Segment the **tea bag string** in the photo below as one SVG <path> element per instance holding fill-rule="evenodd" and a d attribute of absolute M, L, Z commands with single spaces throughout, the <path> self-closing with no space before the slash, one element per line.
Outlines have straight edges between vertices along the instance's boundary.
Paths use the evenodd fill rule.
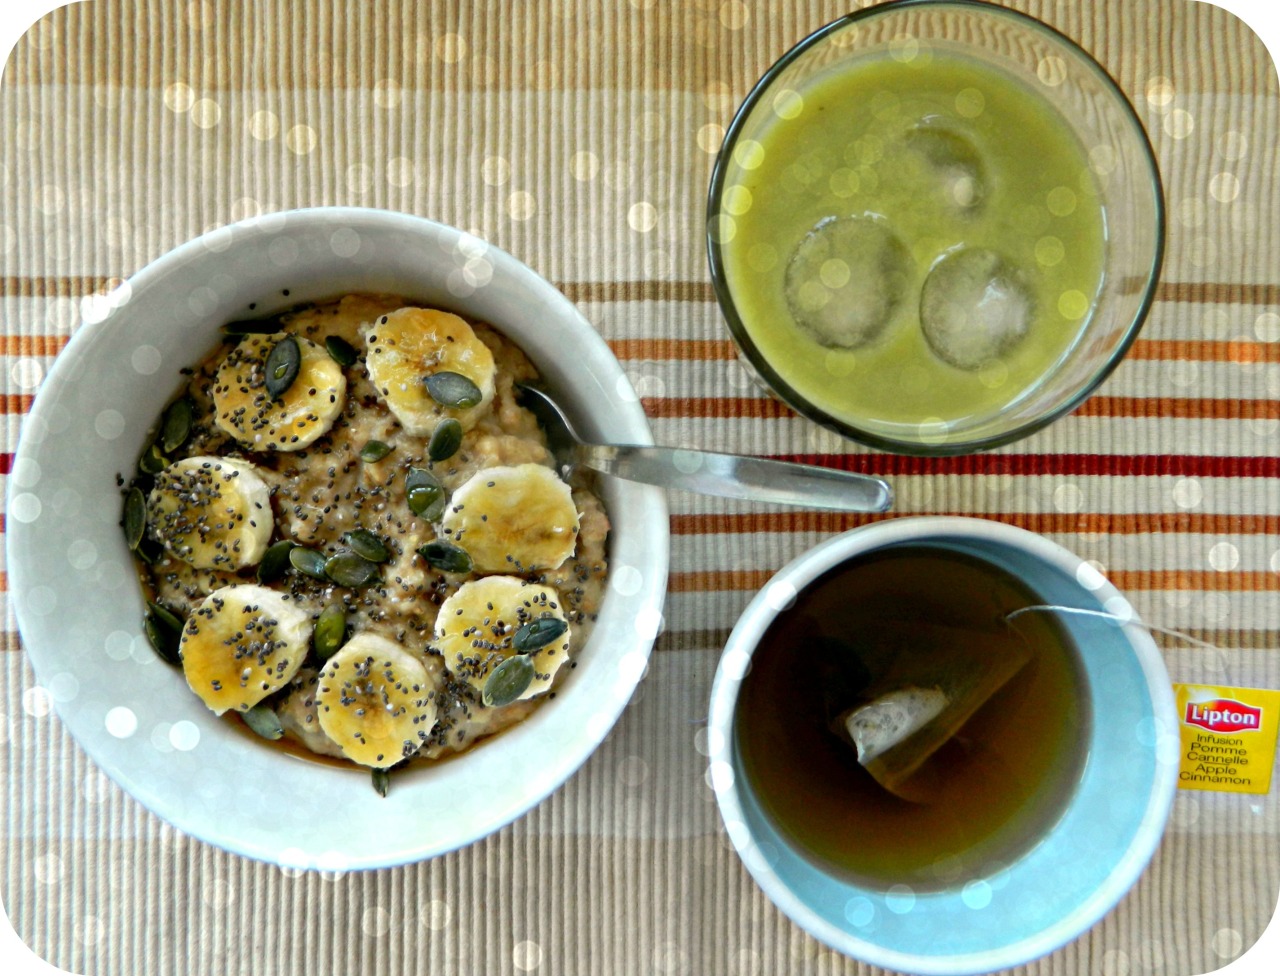
<path fill-rule="evenodd" d="M 1105 619 L 1121 625 L 1134 624 L 1148 631 L 1173 637 L 1192 645 L 1216 652 L 1221 662 L 1221 669 L 1228 683 L 1231 683 L 1226 652 L 1216 645 L 1202 640 L 1180 631 L 1151 624 L 1131 616 L 1122 616 L 1111 612 L 1056 605 L 1030 605 L 1008 612 L 1004 618 L 1005 622 L 1011 624 L 1015 618 L 1029 612 L 1054 612 L 1087 616 Z"/>

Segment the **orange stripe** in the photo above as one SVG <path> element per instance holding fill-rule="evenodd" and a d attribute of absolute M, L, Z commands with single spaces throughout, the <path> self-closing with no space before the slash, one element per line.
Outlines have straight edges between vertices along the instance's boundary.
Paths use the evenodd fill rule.
<path fill-rule="evenodd" d="M 1197 398 L 1173 398 L 1117 397 L 1095 396 L 1086 401 L 1076 412 L 1081 417 L 1209 419 L 1240 420 L 1249 419 L 1280 419 L 1280 401 Z M 687 397 L 683 398 L 644 398 L 642 402 L 647 416 L 657 419 L 717 418 L 778 419 L 794 417 L 795 413 L 779 401 L 766 397 Z"/>
<path fill-rule="evenodd" d="M 615 355 L 622 360 L 729 361 L 737 358 L 738 352 L 733 342 L 729 340 L 639 339 L 633 340 L 613 340 L 609 344 Z"/>
<path fill-rule="evenodd" d="M 112 282 L 121 280 L 105 276 L 2 276 L 0 280 L 0 297 L 42 298 L 61 297 L 77 297 L 87 295 L 104 289 Z"/>
<path fill-rule="evenodd" d="M 1262 419 L 1280 419 L 1280 401 L 1189 398 L 1092 397 L 1075 412 L 1081 417 L 1239 420 Z M 766 397 L 686 397 L 682 398 L 643 398 L 642 403 L 647 415 L 654 419 L 792 419 L 797 415 L 782 402 Z M 29 410 L 34 397 L 29 394 L 5 394 L 0 402 L 0 414 L 20 414 Z"/>
<path fill-rule="evenodd" d="M 45 356 L 53 356 L 60 352 L 68 342 L 67 337 L 43 335 L 2 335 L 0 339 L 0 355 Z"/>
<path fill-rule="evenodd" d="M 1063 534 L 1102 535 L 1163 534 L 1254 535 L 1280 535 L 1280 515 L 1220 515 L 1200 513 L 1116 514 L 1009 513 L 981 516 L 1010 524 L 1043 535 Z M 904 516 L 900 514 L 854 514 L 807 511 L 787 511 L 766 513 L 704 514 L 675 515 L 669 520 L 673 535 L 788 533 L 836 533 L 870 523 Z M 958 516 L 973 513 L 939 512 L 933 514 Z"/>
<path fill-rule="evenodd" d="M 1128 358 L 1139 360 L 1226 362 L 1240 364 L 1280 362 L 1280 344 L 1249 341 L 1191 340 L 1138 340 L 1127 354 Z M 732 340 L 645 339 L 625 340 L 610 341 L 611 348 L 620 359 L 631 360 L 727 361 L 737 358 L 738 350 Z"/>
<path fill-rule="evenodd" d="M 1161 418 L 1230 420 L 1280 419 L 1280 401 L 1194 398 L 1093 397 L 1086 401 L 1075 411 L 1078 416 L 1092 417 Z"/>
<path fill-rule="evenodd" d="M 1173 590 L 1180 591 L 1253 592 L 1280 592 L 1280 573 L 1264 571 L 1215 572 L 1211 571 L 1113 570 L 1106 574 L 1111 583 L 1124 592 Z M 669 578 L 668 593 L 686 593 L 759 590 L 775 575 L 775 570 L 724 570 L 719 571 L 685 572 L 672 573 Z"/>
<path fill-rule="evenodd" d="M 1280 362 L 1280 343 L 1268 343 L 1248 341 L 1172 340 L 1137 340 L 1127 355 L 1131 358 L 1141 360 L 1154 360 L 1224 362 L 1243 364 Z"/>
<path fill-rule="evenodd" d="M 1226 362 L 1241 364 L 1262 363 L 1280 363 L 1280 343 L 1239 341 L 1156 340 L 1138 340 L 1128 354 L 1131 359 L 1142 360 Z M 731 361 L 738 357 L 738 349 L 731 340 L 637 339 L 621 339 L 609 343 L 618 359 L 631 360 Z M 68 340 L 65 336 L 37 335 L 0 335 L 0 355 L 54 356 L 64 348 Z"/>

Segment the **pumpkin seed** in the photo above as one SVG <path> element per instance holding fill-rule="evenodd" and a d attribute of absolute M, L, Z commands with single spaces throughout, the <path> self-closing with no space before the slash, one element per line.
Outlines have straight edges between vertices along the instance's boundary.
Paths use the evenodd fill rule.
<path fill-rule="evenodd" d="M 299 572 L 317 579 L 328 581 L 329 578 L 326 573 L 326 559 L 324 555 L 314 550 L 299 546 L 295 546 L 288 552 L 288 560 L 292 567 Z"/>
<path fill-rule="evenodd" d="M 184 626 L 184 620 L 168 608 L 161 604 L 153 602 L 148 602 L 148 607 L 151 613 L 173 633 L 180 636 Z"/>
<path fill-rule="evenodd" d="M 366 586 L 378 580 L 378 565 L 366 559 L 354 551 L 342 550 L 327 559 L 324 563 L 324 573 L 332 581 L 343 586 L 355 588 Z"/>
<path fill-rule="evenodd" d="M 387 797 L 390 787 L 390 777 L 389 770 L 382 768 L 372 768 L 372 783 L 373 787 L 378 794 L 383 797 Z"/>
<path fill-rule="evenodd" d="M 325 348 L 331 358 L 341 366 L 352 366 L 357 360 L 358 354 L 356 349 L 349 343 L 340 337 L 331 335 L 325 338 Z"/>
<path fill-rule="evenodd" d="M 233 321 L 222 326 L 221 330 L 224 335 L 231 336 L 260 335 L 265 334 L 273 334 L 280 331 L 280 321 L 276 318 L 270 318 Z"/>
<path fill-rule="evenodd" d="M 169 464 L 168 458 L 162 453 L 159 443 L 153 443 L 142 453 L 138 464 L 139 470 L 148 475 L 156 475 Z"/>
<path fill-rule="evenodd" d="M 194 411 L 192 402 L 184 396 L 173 403 L 165 412 L 161 427 L 161 432 L 158 442 L 162 451 L 166 454 L 171 454 L 185 443 L 190 435 L 193 423 Z"/>
<path fill-rule="evenodd" d="M 439 520 L 444 514 L 446 499 L 443 486 L 430 472 L 419 468 L 410 468 L 406 481 L 406 495 L 409 508 L 414 514 L 433 522 Z"/>
<path fill-rule="evenodd" d="M 449 408 L 471 408 L 477 406 L 483 399 L 482 392 L 471 379 L 461 374 L 449 371 L 441 371 L 427 376 L 424 380 L 428 393 L 437 403 Z"/>
<path fill-rule="evenodd" d="M 333 655 L 345 642 L 347 625 L 345 612 L 341 604 L 335 603 L 326 606 L 317 619 L 313 632 L 313 644 L 317 657 L 323 662 Z"/>
<path fill-rule="evenodd" d="M 173 665 L 181 665 L 181 658 L 179 652 L 180 639 L 183 628 L 183 621 L 167 608 L 157 603 L 148 601 L 148 610 L 144 617 L 144 632 L 153 648 L 162 659 Z"/>
<path fill-rule="evenodd" d="M 265 368 L 267 393 L 274 399 L 283 395 L 293 383 L 299 372 L 301 360 L 301 352 L 295 336 L 287 335 L 274 344 L 266 359 Z"/>
<path fill-rule="evenodd" d="M 456 574 L 464 574 L 472 571 L 473 561 L 469 554 L 462 548 L 449 542 L 437 540 L 419 547 L 417 551 L 432 567 L 444 572 Z"/>
<path fill-rule="evenodd" d="M 359 456 L 362 461 L 369 463 L 377 462 L 391 452 L 392 447 L 381 441 L 375 440 L 370 440 L 360 449 Z"/>
<path fill-rule="evenodd" d="M 382 539 L 373 533 L 363 528 L 358 528 L 346 533 L 344 537 L 352 550 L 365 559 L 375 563 L 385 563 L 392 557 L 390 553 Z"/>
<path fill-rule="evenodd" d="M 283 735 L 283 727 L 275 711 L 265 704 L 260 703 L 245 711 L 241 716 L 246 725 L 259 736 L 271 740 L 279 740 Z"/>
<path fill-rule="evenodd" d="M 482 692 L 482 703 L 490 707 L 502 707 L 516 701 L 530 686 L 535 675 L 534 665 L 527 655 L 518 654 L 509 657 L 498 665 L 489 675 Z"/>
<path fill-rule="evenodd" d="M 143 537 L 147 521 L 146 501 L 141 490 L 136 486 L 132 486 L 126 494 L 124 504 L 123 525 L 126 542 L 131 551 L 136 551 Z"/>
<path fill-rule="evenodd" d="M 446 418 L 437 425 L 431 437 L 427 447 L 427 457 L 434 462 L 443 461 L 453 456 L 461 446 L 463 435 L 462 425 L 456 418 Z"/>
<path fill-rule="evenodd" d="M 266 551 L 258 566 L 256 577 L 259 583 L 266 584 L 274 581 L 283 576 L 290 564 L 290 553 L 298 545 L 291 540 L 285 539 L 272 544 Z"/>
<path fill-rule="evenodd" d="M 525 624 L 518 629 L 513 638 L 513 649 L 520 653 L 529 653 L 543 647 L 562 636 L 568 629 L 568 622 L 560 618 L 548 615 Z"/>

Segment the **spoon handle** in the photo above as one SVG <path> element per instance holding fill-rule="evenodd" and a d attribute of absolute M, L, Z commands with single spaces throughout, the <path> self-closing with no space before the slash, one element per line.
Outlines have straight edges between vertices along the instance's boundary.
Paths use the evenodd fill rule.
<path fill-rule="evenodd" d="M 881 512 L 889 509 L 894 498 L 889 484 L 873 476 L 789 462 L 666 447 L 630 446 L 589 446 L 581 450 L 576 461 L 583 466 L 629 480 L 662 487 L 711 495 L 837 511 L 860 512 Z"/>

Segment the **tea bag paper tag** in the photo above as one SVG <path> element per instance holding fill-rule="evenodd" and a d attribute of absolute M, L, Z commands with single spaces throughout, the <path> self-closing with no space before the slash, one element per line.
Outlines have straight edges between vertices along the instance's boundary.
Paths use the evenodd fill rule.
<path fill-rule="evenodd" d="M 1280 691 L 1272 690 L 1174 683 L 1175 700 L 1180 720 L 1181 749 L 1178 787 L 1183 789 L 1262 794 L 1269 793 L 1275 759 L 1278 731 L 1280 727 Z"/>

